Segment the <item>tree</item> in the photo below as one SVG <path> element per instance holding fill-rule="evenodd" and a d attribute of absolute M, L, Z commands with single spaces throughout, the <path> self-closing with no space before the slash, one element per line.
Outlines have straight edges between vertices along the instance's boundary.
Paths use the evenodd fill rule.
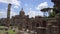
<path fill-rule="evenodd" d="M 45 16 L 45 12 L 48 12 L 50 16 L 50 12 L 52 8 L 48 8 L 50 7 L 41 9 L 42 12 L 44 12 L 44 16 Z"/>
<path fill-rule="evenodd" d="M 50 12 L 50 13 L 49 17 L 53 17 L 57 14 L 55 13 L 57 12 L 54 11 Z"/>
<path fill-rule="evenodd" d="M 49 18 L 50 17 L 55 17 L 55 15 L 59 13 L 59 10 L 56 9 L 58 9 L 57 5 L 53 5 L 55 6 L 51 9 L 54 11 L 50 12 Z"/>
<path fill-rule="evenodd" d="M 47 10 L 48 9 L 44 8 L 40 10 L 43 12 L 44 12 L 44 16 L 45 18 L 45 13 Z"/>

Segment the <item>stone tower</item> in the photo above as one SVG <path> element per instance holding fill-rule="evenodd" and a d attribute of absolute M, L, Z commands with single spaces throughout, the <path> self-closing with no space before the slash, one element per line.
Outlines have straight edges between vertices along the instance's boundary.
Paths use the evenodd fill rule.
<path fill-rule="evenodd" d="M 7 11 L 7 25 L 8 23 L 7 27 L 9 25 L 10 21 L 10 16 L 11 4 L 9 3 Z"/>

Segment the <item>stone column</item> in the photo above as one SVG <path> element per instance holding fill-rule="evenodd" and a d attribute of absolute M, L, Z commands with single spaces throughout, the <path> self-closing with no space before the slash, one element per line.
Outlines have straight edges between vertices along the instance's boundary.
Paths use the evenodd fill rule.
<path fill-rule="evenodd" d="M 9 2 L 7 13 L 7 24 L 5 25 L 9 26 L 10 22 L 10 14 L 11 4 Z"/>

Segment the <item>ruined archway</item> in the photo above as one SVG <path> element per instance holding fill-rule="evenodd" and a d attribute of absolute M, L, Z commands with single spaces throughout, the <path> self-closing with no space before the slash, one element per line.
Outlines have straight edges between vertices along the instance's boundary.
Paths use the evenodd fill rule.
<path fill-rule="evenodd" d="M 36 27 L 39 27 L 39 23 L 36 23 Z"/>

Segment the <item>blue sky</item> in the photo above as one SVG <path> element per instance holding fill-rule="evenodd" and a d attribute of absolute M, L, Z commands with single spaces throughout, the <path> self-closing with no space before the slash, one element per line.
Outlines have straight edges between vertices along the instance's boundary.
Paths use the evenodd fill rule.
<path fill-rule="evenodd" d="M 7 14 L 7 9 L 8 3 L 11 3 L 12 4 L 11 11 L 11 16 L 13 16 L 18 15 L 22 7 L 24 9 L 25 13 L 25 15 L 29 15 L 29 17 L 42 16 L 43 16 L 43 12 L 40 11 L 41 9 L 49 7 L 53 7 L 54 4 L 50 1 L 52 0 L 0 0 L 0 18 L 6 18 Z"/>

